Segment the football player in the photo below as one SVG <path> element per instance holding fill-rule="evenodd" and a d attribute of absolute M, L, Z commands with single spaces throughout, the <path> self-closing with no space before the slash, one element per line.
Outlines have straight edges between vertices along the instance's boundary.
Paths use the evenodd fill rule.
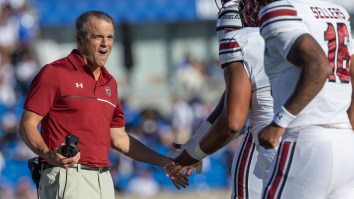
<path fill-rule="evenodd" d="M 224 71 L 224 76 L 226 89 L 218 105 L 194 136 L 182 147 L 184 150 L 175 160 L 177 172 L 181 174 L 188 168 L 193 168 L 194 164 L 225 146 L 234 140 L 234 138 L 243 133 L 242 140 L 235 153 L 232 165 L 232 194 L 231 198 L 239 199 L 248 198 L 256 199 L 261 197 L 262 184 L 262 180 L 256 177 L 253 172 L 257 158 L 257 135 L 260 130 L 270 123 L 273 117 L 273 102 L 270 91 L 270 85 L 269 80 L 264 71 L 263 63 L 264 45 L 263 39 L 259 33 L 259 28 L 249 27 L 244 27 L 239 10 L 239 0 L 222 1 L 222 7 L 219 12 L 216 27 L 219 44 L 219 58 L 221 67 Z M 249 115 L 249 120 L 250 126 L 242 129 Z"/>
<path fill-rule="evenodd" d="M 317 0 L 284 0 L 271 2 L 266 0 L 241 0 L 240 9 L 244 22 L 250 26 L 260 26 L 261 34 L 265 41 L 266 48 L 264 59 L 265 70 L 270 80 L 274 102 L 275 115 L 272 123 L 258 134 L 260 145 L 269 149 L 279 147 L 278 155 L 264 184 L 262 198 L 297 199 L 321 199 L 325 198 L 338 199 L 348 199 L 354 197 L 354 157 L 351 153 L 354 149 L 354 135 L 348 115 L 353 115 L 353 100 L 351 101 L 354 60 L 353 42 L 349 20 L 349 15 L 345 8 L 333 3 Z"/>

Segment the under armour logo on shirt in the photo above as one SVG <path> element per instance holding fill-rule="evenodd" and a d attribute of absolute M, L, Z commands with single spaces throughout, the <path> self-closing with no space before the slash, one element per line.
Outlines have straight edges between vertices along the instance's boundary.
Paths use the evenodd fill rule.
<path fill-rule="evenodd" d="M 76 88 L 83 88 L 83 83 L 76 83 Z"/>

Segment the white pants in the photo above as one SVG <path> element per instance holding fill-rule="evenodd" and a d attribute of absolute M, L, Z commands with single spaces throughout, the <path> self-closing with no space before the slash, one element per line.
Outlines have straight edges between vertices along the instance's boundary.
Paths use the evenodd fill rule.
<path fill-rule="evenodd" d="M 115 199 L 114 191 L 114 187 L 112 179 L 109 171 L 101 173 L 97 171 L 93 171 L 80 169 L 76 168 L 71 168 L 65 169 L 57 167 L 53 167 L 42 171 L 38 192 L 41 199 Z"/>
<path fill-rule="evenodd" d="M 261 199 L 262 184 L 262 180 L 256 177 L 253 173 L 254 168 L 256 163 L 258 153 L 255 146 L 254 140 L 251 133 L 247 133 L 244 137 L 240 144 L 237 148 L 236 152 L 234 156 L 232 167 L 232 192 L 231 199 Z"/>
<path fill-rule="evenodd" d="M 262 199 L 271 199 L 275 198 L 280 199 L 354 199 L 354 132 L 350 129 L 332 129 L 320 127 L 311 127 L 294 132 L 284 134 L 283 139 L 279 147 L 277 158 L 273 163 L 263 188 Z"/>

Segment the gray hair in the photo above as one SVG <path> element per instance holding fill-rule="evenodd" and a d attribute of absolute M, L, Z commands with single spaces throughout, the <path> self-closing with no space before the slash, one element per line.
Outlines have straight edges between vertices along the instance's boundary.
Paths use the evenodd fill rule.
<path fill-rule="evenodd" d="M 104 20 L 108 22 L 111 22 L 114 27 L 114 21 L 112 17 L 106 13 L 101 11 L 97 11 L 95 10 L 93 11 L 88 11 L 81 14 L 76 20 L 76 34 L 79 35 L 84 35 L 87 31 L 87 29 L 86 24 L 91 17 L 96 17 L 96 18 Z"/>

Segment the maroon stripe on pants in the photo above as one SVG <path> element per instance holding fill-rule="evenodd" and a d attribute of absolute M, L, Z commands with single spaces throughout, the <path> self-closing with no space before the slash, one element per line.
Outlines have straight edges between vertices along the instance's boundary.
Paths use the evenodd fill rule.
<path fill-rule="evenodd" d="M 280 188 L 281 181 L 284 179 L 282 178 L 287 176 L 286 170 L 288 161 L 287 161 L 290 155 L 290 148 L 292 143 L 290 142 L 284 142 L 284 143 L 281 149 L 279 159 L 277 166 L 276 174 L 275 178 L 271 184 L 269 188 L 268 193 L 266 198 L 269 199 L 274 199 L 276 195 L 277 190 Z"/>
<path fill-rule="evenodd" d="M 253 142 L 253 138 L 251 133 L 249 133 L 249 134 L 246 139 L 248 139 L 244 142 L 246 142 L 245 146 L 243 150 L 240 154 L 241 158 L 241 160 L 239 163 L 238 176 L 236 184 L 237 190 L 236 195 L 237 193 L 238 199 L 244 199 L 248 198 L 247 188 L 248 186 L 248 178 L 247 180 L 248 174 L 248 169 L 251 162 L 251 160 L 253 153 L 251 152 L 252 150 Z"/>

